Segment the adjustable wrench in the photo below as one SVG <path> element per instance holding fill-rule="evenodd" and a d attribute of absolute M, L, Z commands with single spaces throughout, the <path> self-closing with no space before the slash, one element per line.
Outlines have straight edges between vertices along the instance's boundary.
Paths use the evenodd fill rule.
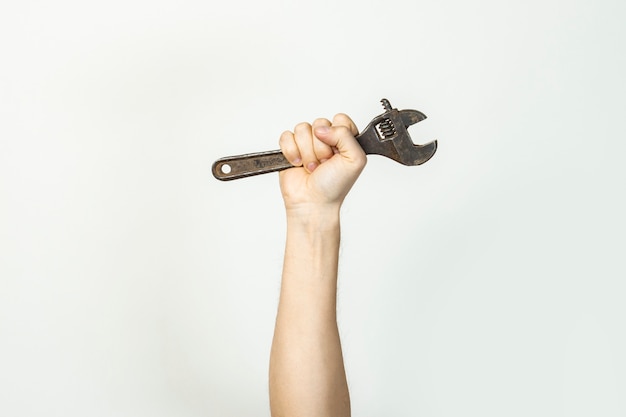
<path fill-rule="evenodd" d="M 407 130 L 408 127 L 425 119 L 426 115 L 416 110 L 398 110 L 392 107 L 387 99 L 381 99 L 385 112 L 375 117 L 368 125 L 356 138 L 366 154 L 376 154 L 388 157 L 402 164 L 410 166 L 423 164 L 433 156 L 437 148 L 437 140 L 421 145 L 414 144 Z M 215 161 L 212 166 L 212 171 L 215 178 L 224 181 L 237 179 L 255 175 L 278 171 L 293 167 L 279 150 L 246 154 L 221 158 Z"/>

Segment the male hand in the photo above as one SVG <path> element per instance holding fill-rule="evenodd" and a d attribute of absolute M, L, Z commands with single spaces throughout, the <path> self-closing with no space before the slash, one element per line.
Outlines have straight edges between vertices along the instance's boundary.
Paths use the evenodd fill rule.
<path fill-rule="evenodd" d="M 298 212 L 309 213 L 313 210 L 328 209 L 338 209 L 366 164 L 366 155 L 355 138 L 359 131 L 353 122 L 346 114 L 337 114 L 331 122 L 326 119 L 316 119 L 313 124 L 303 123 L 296 125 L 293 132 L 287 131 L 280 136 L 280 146 L 284 155 L 294 167 L 280 172 L 280 187 L 288 213 Z"/>

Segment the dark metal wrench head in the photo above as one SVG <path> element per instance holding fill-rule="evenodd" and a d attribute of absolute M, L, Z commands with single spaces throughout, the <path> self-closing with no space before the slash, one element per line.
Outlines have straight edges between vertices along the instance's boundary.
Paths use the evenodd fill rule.
<path fill-rule="evenodd" d="M 402 164 L 412 166 L 426 163 L 435 153 L 438 145 L 436 140 L 423 145 L 414 144 L 407 130 L 408 127 L 425 119 L 426 115 L 416 110 L 402 110 L 392 109 L 387 100 L 381 100 L 387 111 L 373 119 L 356 139 L 367 154 L 376 154 L 388 157 Z"/>

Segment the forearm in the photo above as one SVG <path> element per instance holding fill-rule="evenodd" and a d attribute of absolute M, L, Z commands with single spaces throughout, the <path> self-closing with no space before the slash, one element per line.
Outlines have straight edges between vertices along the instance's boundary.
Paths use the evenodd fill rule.
<path fill-rule="evenodd" d="M 351 119 L 343 114 L 338 114 L 331 121 L 317 118 L 312 124 L 304 123 L 297 124 L 293 132 L 287 131 L 280 136 L 281 151 L 294 167 L 280 172 L 280 185 L 287 212 L 287 239 L 279 305 L 270 359 L 270 405 L 273 417 L 350 417 L 350 403 L 336 318 L 336 297 L 338 258 L 340 234 L 339 223 L 339 207 L 365 165 L 366 157 L 354 136 L 359 132 Z"/>
<path fill-rule="evenodd" d="M 336 293 L 338 256 L 340 236 L 338 207 L 311 212 L 306 215 L 288 214 L 286 247 L 279 306 L 270 360 L 270 402 L 273 416 L 277 417 L 318 416 L 350 416 L 350 404 L 336 319 Z"/>

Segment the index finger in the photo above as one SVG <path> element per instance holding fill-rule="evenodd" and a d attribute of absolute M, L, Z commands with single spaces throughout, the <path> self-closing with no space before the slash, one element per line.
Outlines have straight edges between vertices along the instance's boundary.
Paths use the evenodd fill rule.
<path fill-rule="evenodd" d="M 338 113 L 333 117 L 332 126 L 344 126 L 349 129 L 353 136 L 357 136 L 359 133 L 358 129 L 355 124 L 349 116 L 343 113 Z"/>

